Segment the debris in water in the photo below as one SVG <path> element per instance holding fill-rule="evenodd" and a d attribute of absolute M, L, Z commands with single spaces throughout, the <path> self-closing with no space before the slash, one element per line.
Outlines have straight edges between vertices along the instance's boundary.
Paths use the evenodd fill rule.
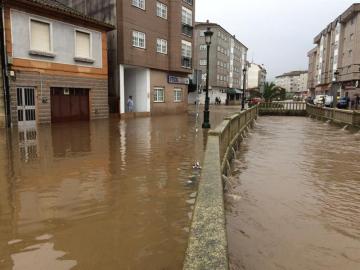
<path fill-rule="evenodd" d="M 200 169 L 202 169 L 199 162 L 197 160 L 192 167 L 194 169 L 202 170 Z"/>

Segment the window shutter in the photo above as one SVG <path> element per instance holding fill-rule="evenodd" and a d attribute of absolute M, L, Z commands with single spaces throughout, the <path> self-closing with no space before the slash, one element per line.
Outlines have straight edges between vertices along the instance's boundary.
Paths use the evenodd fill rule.
<path fill-rule="evenodd" d="M 77 31 L 76 32 L 76 56 L 79 57 L 85 58 L 89 58 L 91 57 L 90 50 L 90 34 L 88 33 Z"/>
<path fill-rule="evenodd" d="M 51 52 L 50 33 L 50 24 L 38 21 L 32 20 L 31 21 L 31 49 L 36 50 L 47 52 Z"/>

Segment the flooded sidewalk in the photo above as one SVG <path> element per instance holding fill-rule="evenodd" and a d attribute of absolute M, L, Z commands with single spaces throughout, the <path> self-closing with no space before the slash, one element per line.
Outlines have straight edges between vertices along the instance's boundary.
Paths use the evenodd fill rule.
<path fill-rule="evenodd" d="M 226 195 L 227 223 L 231 269 L 258 270 L 262 269 L 271 270 L 289 269 L 298 270 L 356 270 L 360 268 L 360 131 L 345 130 L 340 127 L 305 117 L 260 117 L 256 126 L 242 144 L 239 152 L 238 159 L 233 163 L 234 173 L 230 180 L 231 187 Z"/>
<path fill-rule="evenodd" d="M 136 119 L 121 121 L 114 119 L 86 123 L 80 122 L 30 128 L 13 129 L 7 137 L 4 130 L 0 130 L 0 269 L 32 270 L 47 269 L 61 270 L 76 269 L 157 269 L 181 269 L 187 244 L 188 232 L 197 189 L 196 172 L 191 168 L 195 160 L 202 161 L 206 136 L 200 127 L 196 133 L 194 108 L 190 107 L 189 114 Z M 225 116 L 238 108 L 214 107 L 211 115 L 213 127 Z"/>

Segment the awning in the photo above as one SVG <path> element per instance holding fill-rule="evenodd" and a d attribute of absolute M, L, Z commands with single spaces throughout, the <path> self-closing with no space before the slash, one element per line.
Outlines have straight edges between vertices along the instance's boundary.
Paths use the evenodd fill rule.
<path fill-rule="evenodd" d="M 238 94 L 242 94 L 243 92 L 244 91 L 234 88 L 230 88 L 226 90 L 226 93 L 229 94 L 233 95 Z"/>

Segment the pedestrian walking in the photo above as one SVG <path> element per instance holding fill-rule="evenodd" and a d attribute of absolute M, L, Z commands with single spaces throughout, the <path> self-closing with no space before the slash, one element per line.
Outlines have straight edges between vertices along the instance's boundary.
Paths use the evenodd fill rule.
<path fill-rule="evenodd" d="M 134 103 L 132 95 L 131 97 L 130 95 L 127 102 L 128 112 L 133 112 L 134 107 Z"/>

